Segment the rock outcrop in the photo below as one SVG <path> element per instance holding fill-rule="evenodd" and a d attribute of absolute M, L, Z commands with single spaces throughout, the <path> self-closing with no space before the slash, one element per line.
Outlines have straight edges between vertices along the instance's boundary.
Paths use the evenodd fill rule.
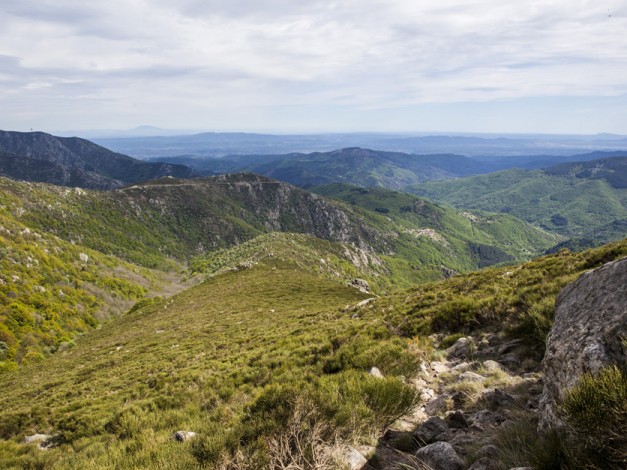
<path fill-rule="evenodd" d="M 564 288 L 557 297 L 554 323 L 547 339 L 547 349 L 543 362 L 544 388 L 540 403 L 540 430 L 545 430 L 551 427 L 559 427 L 562 423 L 557 406 L 567 391 L 575 385 L 582 374 L 588 372 L 595 374 L 605 366 L 616 364 L 623 367 L 627 367 L 627 351 L 625 345 L 627 334 L 627 257 L 607 264 L 593 271 L 583 274 L 578 280 Z"/>

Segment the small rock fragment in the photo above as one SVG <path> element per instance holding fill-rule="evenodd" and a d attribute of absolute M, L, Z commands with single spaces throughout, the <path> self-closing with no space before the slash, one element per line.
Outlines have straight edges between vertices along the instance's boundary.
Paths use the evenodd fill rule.
<path fill-rule="evenodd" d="M 428 465 L 434 470 L 462 470 L 464 467 L 464 463 L 449 443 L 445 442 L 436 442 L 420 449 L 416 453 L 416 457 Z"/>
<path fill-rule="evenodd" d="M 173 434 L 173 439 L 179 442 L 184 442 L 189 440 L 196 436 L 197 434 L 196 432 L 188 431 L 178 431 Z"/>
<path fill-rule="evenodd" d="M 418 443 L 424 445 L 433 443 L 437 441 L 443 441 L 448 439 L 449 435 L 449 430 L 445 421 L 438 417 L 435 416 L 430 418 L 416 429 L 413 434 Z"/>
<path fill-rule="evenodd" d="M 357 470 L 362 468 L 367 463 L 367 459 L 356 449 L 352 447 L 349 447 L 347 458 L 349 466 L 351 470 Z"/>

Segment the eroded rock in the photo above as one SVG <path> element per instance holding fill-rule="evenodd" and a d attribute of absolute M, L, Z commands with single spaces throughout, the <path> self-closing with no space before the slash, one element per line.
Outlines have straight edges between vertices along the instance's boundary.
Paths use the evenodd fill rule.
<path fill-rule="evenodd" d="M 449 429 L 446 423 L 443 419 L 434 416 L 430 418 L 417 428 L 414 432 L 414 437 L 418 443 L 422 445 L 429 444 L 439 441 L 444 441 L 448 439 L 450 435 L 449 433 Z"/>
<path fill-rule="evenodd" d="M 556 302 L 555 320 L 547 338 L 547 346 L 543 363 L 544 387 L 540 402 L 540 430 L 546 430 L 551 427 L 558 427 L 563 424 L 558 408 L 567 391 L 577 383 L 582 374 L 588 372 L 597 374 L 603 367 L 616 364 L 620 367 L 627 367 L 627 351 L 623 339 L 627 337 L 627 258 L 605 264 L 596 270 L 583 274 L 573 283 L 565 287 L 558 295 Z"/>

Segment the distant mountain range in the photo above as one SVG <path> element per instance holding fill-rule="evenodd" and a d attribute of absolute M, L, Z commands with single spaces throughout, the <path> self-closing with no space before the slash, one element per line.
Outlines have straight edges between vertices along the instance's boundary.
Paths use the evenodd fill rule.
<path fill-rule="evenodd" d="M 165 157 L 156 157 L 148 161 L 187 165 L 200 174 L 208 175 L 247 171 L 278 179 L 305 188 L 333 182 L 342 182 L 368 187 L 379 186 L 397 190 L 429 180 L 441 180 L 489 173 L 510 168 L 536 169 L 574 161 L 584 161 L 610 157 L 627 155 L 627 152 L 597 152 L 568 156 L 541 155 L 517 157 L 495 157 L 473 158 L 455 154 L 416 155 L 399 152 L 390 152 L 359 148 L 346 148 L 329 152 L 253 155 L 233 155 L 220 158 L 191 156 Z"/>
<path fill-rule="evenodd" d="M 607 134 L 566 136 L 562 135 L 425 135 L 393 133 L 353 133 L 286 135 L 248 133 L 208 132 L 190 135 L 168 135 L 154 136 L 154 129 L 146 129 L 146 135 L 136 137 L 126 134 L 121 138 L 95 138 L 95 142 L 115 151 L 141 158 L 166 157 L 183 155 L 220 157 L 230 155 L 249 155 L 324 152 L 350 147 L 360 147 L 378 150 L 417 154 L 457 154 L 481 157 L 543 156 L 565 156 L 596 151 L 627 150 L 627 136 Z"/>
<path fill-rule="evenodd" d="M 24 133 L 0 131 L 0 174 L 16 179 L 95 189 L 112 189 L 167 176 L 186 178 L 195 176 L 250 172 L 308 189 L 327 186 L 323 195 L 334 197 L 339 195 L 327 192 L 329 185 L 337 183 L 368 188 L 384 188 L 412 193 L 461 208 L 506 213 L 564 237 L 572 238 L 573 247 L 591 246 L 621 237 L 624 233 L 624 222 L 627 218 L 626 199 L 626 158 L 623 152 L 595 152 L 573 156 L 551 155 L 532 155 L 513 157 L 470 157 L 454 154 L 421 155 L 365 149 L 353 147 L 325 152 L 252 155 L 233 155 L 221 158 L 190 156 L 156 158 L 152 161 L 143 161 L 111 151 L 84 139 L 56 137 L 45 133 Z M 340 199 L 355 204 L 355 193 L 342 190 Z M 373 192 L 384 200 L 389 194 Z M 513 165 L 519 168 L 495 172 Z M 503 262 L 507 255 L 496 257 Z"/>
<path fill-rule="evenodd" d="M 131 157 L 113 152 L 90 141 L 78 138 L 63 138 L 40 132 L 23 133 L 19 132 L 0 131 L 0 175 L 20 180 L 44 182 L 60 185 L 97 189 L 109 189 L 123 186 L 130 183 L 148 180 L 168 175 L 178 177 L 190 177 L 194 175 L 193 170 L 181 165 L 162 163 L 144 162 Z"/>

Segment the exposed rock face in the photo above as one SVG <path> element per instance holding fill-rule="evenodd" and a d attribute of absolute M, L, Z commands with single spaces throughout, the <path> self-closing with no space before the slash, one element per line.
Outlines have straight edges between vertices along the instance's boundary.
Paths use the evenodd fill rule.
<path fill-rule="evenodd" d="M 356 278 L 355 278 L 347 285 L 356 289 L 357 289 L 361 292 L 366 294 L 370 293 L 370 290 L 368 282 L 362 279 Z"/>
<path fill-rule="evenodd" d="M 384 234 L 348 213 L 327 199 L 287 184 L 249 173 L 241 173 L 188 180 L 162 179 L 132 186 L 116 191 L 114 197 L 126 207 L 136 207 L 140 213 L 148 214 L 156 210 L 150 201 L 160 199 L 158 210 L 163 220 L 171 220 L 174 226 L 179 225 L 183 213 L 191 233 L 202 234 L 202 239 L 194 242 L 195 247 L 200 241 L 205 249 L 211 249 L 239 244 L 261 233 L 274 231 L 303 233 L 327 240 L 351 244 L 356 248 L 347 251 L 360 258 L 360 263 L 367 265 L 378 258 L 366 255 L 373 252 L 373 247 L 384 252 L 388 240 Z"/>
<path fill-rule="evenodd" d="M 627 258 L 606 264 L 591 272 L 585 273 L 576 281 L 563 289 L 557 297 L 555 319 L 554 324 L 547 338 L 547 348 L 543 364 L 545 386 L 540 402 L 540 422 L 539 429 L 544 430 L 562 424 L 557 406 L 567 391 L 576 384 L 580 376 L 585 372 L 596 373 L 605 366 L 615 364 L 623 367 L 627 366 L 627 352 L 623 341 L 627 336 Z"/>

